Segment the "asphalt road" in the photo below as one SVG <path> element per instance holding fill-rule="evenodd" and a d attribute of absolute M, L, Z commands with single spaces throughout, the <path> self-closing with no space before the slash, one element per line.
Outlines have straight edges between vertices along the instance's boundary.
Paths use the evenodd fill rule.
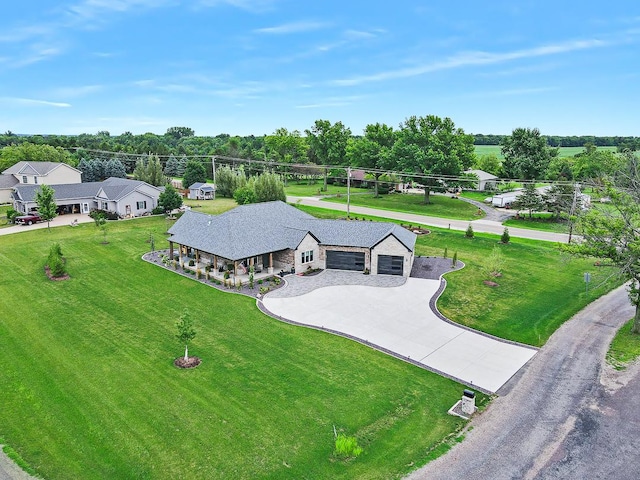
<path fill-rule="evenodd" d="M 486 411 L 472 420 L 466 439 L 447 454 L 406 477 L 410 480 L 457 479 L 574 479 L 593 478 L 637 479 L 640 463 L 637 453 L 640 440 L 640 426 L 637 413 L 640 402 L 640 376 L 637 368 L 629 382 L 614 393 L 608 392 L 600 382 L 602 364 L 610 342 L 618 328 L 633 315 L 634 311 L 629 301 L 625 287 L 621 287 L 589 305 L 561 327 L 518 376 L 513 379 L 498 392 L 501 396 L 493 401 Z"/>
<path fill-rule="evenodd" d="M 475 232 L 488 233 L 500 235 L 504 232 L 504 226 L 498 221 L 483 219 L 468 221 L 441 218 L 415 214 L 350 205 L 350 214 L 356 214 L 377 216 L 401 221 L 413 224 L 419 224 L 461 231 L 465 231 L 471 222 Z M 568 235 L 564 234 L 526 229 L 509 227 L 509 233 L 511 237 L 532 239 L 564 243 L 568 243 Z M 298 197 L 288 196 L 287 201 L 294 204 L 298 203 L 310 206 L 347 212 L 347 204 L 323 201 L 318 197 Z"/>

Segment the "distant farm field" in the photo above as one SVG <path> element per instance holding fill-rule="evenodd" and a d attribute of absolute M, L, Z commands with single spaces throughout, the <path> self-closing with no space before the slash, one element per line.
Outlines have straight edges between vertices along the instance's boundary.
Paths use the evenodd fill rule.
<path fill-rule="evenodd" d="M 475 145 L 475 152 L 477 156 L 493 154 L 497 155 L 499 158 L 503 158 L 501 151 L 501 147 L 498 145 Z M 559 147 L 559 157 L 570 157 L 575 155 L 583 151 L 585 149 L 582 147 Z M 598 147 L 598 149 L 603 150 L 609 150 L 615 152 L 618 148 L 614 146 L 604 146 L 602 147 Z"/>

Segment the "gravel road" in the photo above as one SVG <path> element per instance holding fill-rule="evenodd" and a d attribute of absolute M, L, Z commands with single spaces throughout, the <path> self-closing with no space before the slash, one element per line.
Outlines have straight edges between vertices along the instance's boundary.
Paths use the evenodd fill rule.
<path fill-rule="evenodd" d="M 640 461 L 636 454 L 639 435 L 637 412 L 640 379 L 636 376 L 616 394 L 607 393 L 599 381 L 602 363 L 610 342 L 618 328 L 634 314 L 625 287 L 621 287 L 589 305 L 558 330 L 520 375 L 505 385 L 488 409 L 471 422 L 472 429 L 464 441 L 453 448 L 449 453 L 410 475 L 408 480 L 445 479 L 462 478 L 466 479 L 605 478 L 636 478 Z M 607 459 L 607 471 L 615 471 L 621 475 L 596 477 L 589 467 L 580 464 L 586 460 L 595 466 Z M 600 437 L 600 432 L 613 436 L 626 435 L 613 444 L 610 438 Z M 618 431 L 607 423 L 611 417 L 617 417 Z M 628 404 L 627 397 L 634 398 Z"/>

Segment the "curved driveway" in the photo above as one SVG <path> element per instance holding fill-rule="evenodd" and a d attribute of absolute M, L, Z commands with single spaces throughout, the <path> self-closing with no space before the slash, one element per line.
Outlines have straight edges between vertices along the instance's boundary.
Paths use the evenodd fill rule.
<path fill-rule="evenodd" d="M 517 381 L 510 382 L 484 413 L 473 420 L 465 441 L 455 446 L 449 453 L 410 475 L 409 480 L 472 479 L 596 478 L 637 479 L 640 468 L 640 458 L 637 454 L 640 427 L 634 406 L 639 404 L 640 382 L 632 382 L 625 388 L 633 389 L 628 396 L 636 399 L 629 406 L 619 401 L 616 409 L 604 410 L 595 421 L 601 401 L 608 399 L 599 381 L 602 362 L 616 330 L 634 314 L 624 286 L 592 303 L 559 328 L 529 364 Z M 618 432 L 609 432 L 611 437 L 593 438 L 597 431 L 605 432 L 609 416 L 619 419 L 616 424 L 626 427 Z"/>
<path fill-rule="evenodd" d="M 317 276 L 287 276 L 288 285 L 263 298 L 263 305 L 273 314 L 303 324 L 342 333 L 393 353 L 397 356 L 487 392 L 494 393 L 537 353 L 536 349 L 506 342 L 442 320 L 431 310 L 430 301 L 440 288 L 440 281 L 408 277 L 402 286 L 371 286 L 372 281 L 385 282 L 403 280 L 403 277 L 381 276 L 365 276 L 360 273 L 327 270 Z M 357 285 L 359 278 L 371 285 Z"/>

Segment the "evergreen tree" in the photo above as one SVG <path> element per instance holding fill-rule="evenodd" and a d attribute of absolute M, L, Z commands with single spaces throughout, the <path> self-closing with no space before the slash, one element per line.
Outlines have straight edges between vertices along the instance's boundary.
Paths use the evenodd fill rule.
<path fill-rule="evenodd" d="M 204 166 L 201 162 L 194 160 L 188 160 L 183 177 L 183 186 L 186 190 L 192 185 L 199 182 L 204 184 L 206 181 L 206 170 Z"/>
<path fill-rule="evenodd" d="M 122 178 L 126 178 L 126 173 L 125 168 L 121 161 L 117 159 L 111 159 L 106 162 L 104 166 L 104 174 L 105 178 L 113 177 Z"/>
<path fill-rule="evenodd" d="M 180 195 L 172 185 L 168 184 L 165 188 L 164 192 L 161 193 L 158 200 L 158 206 L 162 207 L 165 212 L 170 212 L 175 209 L 179 208 L 183 202 L 182 198 Z"/>
<path fill-rule="evenodd" d="M 165 169 L 164 170 L 164 174 L 169 177 L 182 176 L 178 174 L 179 161 L 178 160 L 172 153 L 166 163 Z"/>

